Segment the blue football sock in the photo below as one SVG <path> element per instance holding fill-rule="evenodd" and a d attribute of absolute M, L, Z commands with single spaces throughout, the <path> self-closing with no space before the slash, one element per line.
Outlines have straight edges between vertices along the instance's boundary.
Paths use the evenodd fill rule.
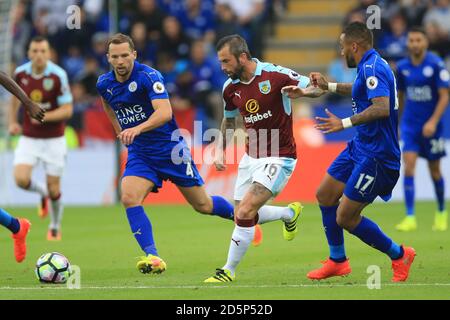
<path fill-rule="evenodd" d="M 399 258 L 403 255 L 401 247 L 395 243 L 388 237 L 383 233 L 379 226 L 369 219 L 363 216 L 362 219 L 358 226 L 354 230 L 350 232 L 357 237 L 370 246 L 375 248 L 380 251 L 387 254 L 390 258 L 394 260 Z"/>
<path fill-rule="evenodd" d="M 154 242 L 151 222 L 147 216 L 142 206 L 137 206 L 135 207 L 127 208 L 126 211 L 131 230 L 140 246 L 143 251 L 148 255 L 154 255 L 158 256 L 157 250 Z"/>
<path fill-rule="evenodd" d="M 445 201 L 444 197 L 445 191 L 445 186 L 443 177 L 442 177 L 438 180 L 433 180 L 435 192 L 438 204 L 438 208 L 439 212 L 443 212 L 445 209 Z"/>
<path fill-rule="evenodd" d="M 338 225 L 336 221 L 336 213 L 338 206 L 327 207 L 321 206 L 320 207 L 322 214 L 322 220 L 330 251 L 330 259 L 336 262 L 342 262 L 346 260 L 344 241 L 343 228 Z"/>
<path fill-rule="evenodd" d="M 404 195 L 406 207 L 406 212 L 408 216 L 413 216 L 415 213 L 414 207 L 415 197 L 415 192 L 414 177 L 412 176 L 405 176 L 404 179 Z"/>
<path fill-rule="evenodd" d="M 12 233 L 17 233 L 20 229 L 20 225 L 19 220 L 13 217 L 7 212 L 4 209 L 0 208 L 0 224 L 4 226 L 9 229 Z"/>
<path fill-rule="evenodd" d="M 234 218 L 234 209 L 233 205 L 224 198 L 220 196 L 212 196 L 213 207 L 212 211 L 212 215 L 213 215 L 219 216 L 225 219 L 233 220 Z"/>

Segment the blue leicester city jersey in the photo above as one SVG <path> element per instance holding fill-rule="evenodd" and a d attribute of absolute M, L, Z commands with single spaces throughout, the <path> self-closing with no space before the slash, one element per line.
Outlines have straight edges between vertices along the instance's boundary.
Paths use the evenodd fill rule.
<path fill-rule="evenodd" d="M 402 128 L 412 131 L 417 131 L 421 132 L 424 124 L 431 117 L 435 110 L 439 98 L 438 91 L 441 88 L 449 88 L 449 74 L 442 59 L 434 54 L 427 52 L 421 64 L 419 65 L 414 65 L 409 57 L 398 62 L 397 78 L 398 84 L 398 90 L 405 92 L 405 103 L 402 118 Z"/>
<path fill-rule="evenodd" d="M 158 71 L 146 65 L 135 62 L 130 78 L 124 82 L 117 81 L 113 70 L 100 76 L 97 83 L 97 90 L 103 98 L 115 112 L 118 121 L 123 130 L 134 127 L 148 120 L 154 111 L 152 101 L 156 99 L 168 99 L 169 97 L 164 85 L 163 77 Z M 175 145 L 184 142 L 178 133 L 176 140 L 172 138 L 172 134 L 178 127 L 173 117 L 169 122 L 155 129 L 142 133 L 134 139 L 133 143 L 127 147 L 130 152 L 142 151 L 157 157 L 170 157 L 171 152 Z"/>
<path fill-rule="evenodd" d="M 353 114 L 360 113 L 372 105 L 371 99 L 379 97 L 389 97 L 390 109 L 390 116 L 387 118 L 379 119 L 356 127 L 357 133 L 353 140 L 355 148 L 359 154 L 375 158 L 381 163 L 392 169 L 398 170 L 400 167 L 400 153 L 397 130 L 398 122 L 398 101 L 395 77 L 387 62 L 373 49 L 365 53 L 357 67 L 357 76 L 352 88 L 352 96 Z"/>

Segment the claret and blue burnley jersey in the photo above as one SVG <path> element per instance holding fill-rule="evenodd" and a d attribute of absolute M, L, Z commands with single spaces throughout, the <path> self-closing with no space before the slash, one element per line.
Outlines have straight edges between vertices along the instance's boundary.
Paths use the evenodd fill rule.
<path fill-rule="evenodd" d="M 155 183 L 155 191 L 162 186 L 162 180 L 170 180 L 179 186 L 188 187 L 204 184 L 192 159 L 188 148 L 182 137 L 178 134 L 172 134 L 179 129 L 173 117 L 169 122 L 155 129 L 142 133 L 135 138 L 132 144 L 128 146 L 128 157 L 124 176 L 136 176 L 143 177 Z M 97 83 L 97 90 L 102 97 L 113 110 L 120 125 L 123 130 L 134 127 L 148 120 L 154 112 L 152 101 L 158 99 L 169 99 L 162 76 L 158 71 L 146 65 L 135 62 L 129 79 L 124 82 L 117 81 L 113 70 L 100 76 Z M 177 153 L 178 157 L 173 158 L 172 151 Z"/>
<path fill-rule="evenodd" d="M 349 142 L 347 147 L 338 157 L 329 168 L 328 173 L 338 180 L 346 184 L 344 194 L 352 200 L 364 203 L 371 203 L 378 195 L 386 201 L 391 197 L 391 193 L 399 177 L 400 161 L 400 153 L 397 130 L 398 126 L 398 102 L 395 77 L 387 62 L 372 48 L 365 53 L 357 67 L 357 76 L 352 88 L 352 98 L 353 114 L 360 113 L 373 104 L 371 100 L 378 97 L 389 97 L 390 113 L 388 118 L 379 119 L 356 127 L 357 132 L 355 138 Z"/>
<path fill-rule="evenodd" d="M 449 72 L 446 70 L 445 65 L 441 58 L 429 52 L 428 51 L 420 65 L 414 65 L 409 57 L 398 62 L 397 78 L 398 84 L 398 90 L 405 92 L 405 101 L 401 124 L 401 137 L 404 143 L 403 151 L 416 152 L 421 156 L 430 160 L 435 160 L 445 155 L 444 140 L 442 137 L 443 125 L 441 120 L 439 123 L 434 136 L 430 138 L 425 138 L 422 133 L 423 126 L 430 118 L 434 112 L 439 99 L 439 89 L 444 88 L 449 88 Z"/>

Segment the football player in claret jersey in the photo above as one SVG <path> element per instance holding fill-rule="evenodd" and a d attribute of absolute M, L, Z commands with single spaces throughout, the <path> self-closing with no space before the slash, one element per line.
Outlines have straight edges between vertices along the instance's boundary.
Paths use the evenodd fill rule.
<path fill-rule="evenodd" d="M 50 49 L 49 42 L 44 38 L 39 36 L 32 39 L 29 45 L 28 54 L 30 61 L 16 68 L 14 75 L 16 81 L 32 100 L 41 105 L 46 111 L 43 124 L 24 114 L 22 127 L 18 121 L 19 101 L 13 97 L 12 110 L 10 114 L 10 133 L 16 135 L 22 133 L 14 156 L 14 175 L 16 183 L 19 187 L 29 191 L 37 192 L 41 197 L 41 203 L 38 214 L 43 218 L 51 211 L 50 222 L 47 239 L 51 241 L 61 240 L 61 223 L 63 212 L 63 206 L 61 200 L 61 177 L 64 171 L 67 149 L 64 135 L 65 123 L 72 116 L 73 110 L 71 93 L 66 72 L 61 68 L 49 60 L 50 56 Z M 46 173 L 46 185 L 42 184 L 37 181 L 32 180 L 32 170 L 38 163 L 42 163 Z M 48 205 L 48 197 L 51 201 L 51 209 Z"/>
<path fill-rule="evenodd" d="M 230 242 L 227 261 L 223 267 L 216 269 L 215 274 L 204 281 L 210 283 L 232 282 L 235 278 L 235 270 L 246 252 L 255 232 L 255 225 L 281 219 L 283 235 L 286 240 L 293 240 L 297 232 L 297 221 L 301 213 L 302 205 L 296 201 L 285 207 L 265 205 L 267 201 L 276 196 L 283 190 L 294 170 L 297 161 L 296 146 L 293 134 L 293 125 L 291 100 L 280 91 L 283 87 L 291 85 L 307 90 L 309 79 L 289 69 L 252 58 L 245 40 L 240 35 L 233 35 L 222 38 L 217 45 L 218 58 L 223 71 L 230 77 L 223 86 L 224 116 L 222 123 L 222 139 L 215 155 L 215 165 L 218 170 L 226 170 L 224 150 L 228 142 L 232 141 L 232 135 L 236 125 L 236 117 L 242 116 L 248 138 L 246 152 L 240 161 L 234 193 L 235 207 L 235 227 Z"/>
<path fill-rule="evenodd" d="M 196 211 L 205 214 L 218 216 L 233 221 L 233 206 L 225 199 L 219 196 L 209 196 L 203 186 L 203 181 L 193 161 L 187 144 L 179 134 L 163 79 L 159 71 L 136 61 L 136 53 L 132 39 L 125 34 L 116 34 L 110 38 L 107 44 L 107 56 L 113 70 L 100 76 L 97 83 L 97 89 L 102 98 L 103 107 L 113 126 L 118 138 L 128 149 L 128 156 L 121 183 L 121 201 L 125 208 L 131 230 L 145 255 L 137 264 L 138 270 L 143 273 L 162 273 L 166 268 L 166 264 L 159 256 L 153 236 L 152 225 L 142 206 L 144 200 L 150 192 L 157 192 L 162 186 L 163 180 L 169 180 L 175 184 L 186 199 Z"/>
<path fill-rule="evenodd" d="M 447 230 L 448 213 L 445 209 L 444 188 L 444 181 L 440 166 L 440 159 L 446 155 L 443 135 L 443 124 L 441 119 L 449 102 L 449 73 L 445 68 L 444 60 L 432 53 L 427 51 L 428 42 L 425 32 L 420 28 L 413 28 L 408 33 L 408 41 L 409 57 L 398 62 L 397 76 L 399 100 L 399 106 L 401 115 L 400 130 L 400 137 L 403 141 L 404 185 L 404 193 L 407 215 L 403 221 L 396 226 L 397 230 L 404 231 L 414 231 L 417 227 L 414 202 L 415 192 L 414 174 L 417 158 L 422 157 L 427 160 L 438 204 L 438 208 L 432 229 L 438 231 L 443 231 Z"/>
<path fill-rule="evenodd" d="M 387 62 L 373 48 L 373 35 L 364 23 L 355 22 L 346 26 L 340 37 L 341 50 L 350 68 L 357 68 L 357 76 L 354 83 L 330 83 L 319 73 L 313 73 L 309 76 L 313 84 L 321 89 L 352 97 L 354 115 L 344 119 L 340 119 L 327 110 L 328 118 L 318 117 L 317 128 L 325 133 L 337 132 L 356 125 L 357 134 L 330 166 L 317 192 L 317 198 L 322 214 L 323 223 L 330 250 L 330 257 L 324 262 L 322 267 L 308 273 L 307 278 L 320 280 L 330 277 L 347 275 L 352 271 L 345 252 L 343 232 L 344 229 L 357 237 L 368 245 L 384 253 L 391 259 L 393 274 L 392 282 L 406 281 L 415 256 L 415 249 L 399 245 L 392 240 L 371 220 L 361 215 L 363 209 L 370 204 L 379 196 L 385 201 L 389 200 L 393 189 L 399 177 L 400 163 L 400 152 L 398 140 L 398 103 L 395 77 Z M 297 90 L 290 89 L 289 95 L 293 97 L 306 96 Z"/>
<path fill-rule="evenodd" d="M 7 212 L 4 209 L 0 208 L 0 224 L 11 231 L 14 244 L 14 250 L 16 261 L 20 263 L 25 259 L 27 250 L 26 245 L 26 238 L 31 225 L 27 219 L 13 217 Z M 4 73 L 0 71 L 0 85 L 4 86 L 5 88 L 20 100 L 25 107 L 29 116 L 37 121 L 42 122 L 43 120 L 45 111 L 29 98 L 23 90 L 8 76 Z"/>

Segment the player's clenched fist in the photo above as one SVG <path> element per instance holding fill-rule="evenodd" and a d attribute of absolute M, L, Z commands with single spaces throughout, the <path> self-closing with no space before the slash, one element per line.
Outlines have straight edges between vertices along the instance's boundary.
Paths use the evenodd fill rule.
<path fill-rule="evenodd" d="M 328 90 L 328 82 L 324 76 L 320 73 L 316 72 L 312 72 L 309 76 L 311 82 L 314 87 L 318 87 L 323 90 Z"/>
<path fill-rule="evenodd" d="M 130 128 L 126 129 L 119 133 L 118 138 L 123 144 L 127 146 L 133 143 L 134 140 L 136 136 L 138 136 L 141 132 L 140 128 L 138 127 L 132 127 L 134 128 Z"/>

